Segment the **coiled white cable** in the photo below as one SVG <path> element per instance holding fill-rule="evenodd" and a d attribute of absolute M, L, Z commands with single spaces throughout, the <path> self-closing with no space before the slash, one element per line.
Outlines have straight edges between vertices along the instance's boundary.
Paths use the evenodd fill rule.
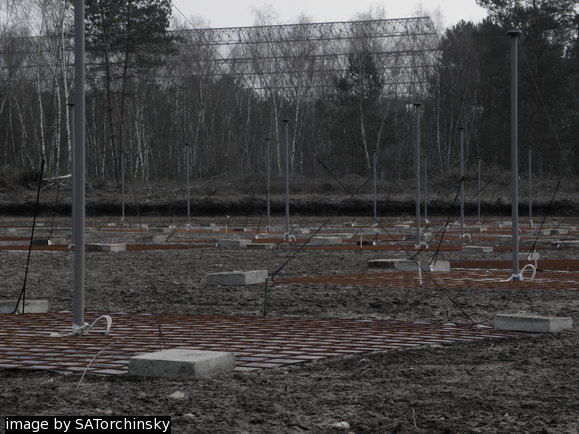
<path fill-rule="evenodd" d="M 80 326 L 73 324 L 72 329 L 72 334 L 75 336 L 81 336 L 88 335 L 97 323 L 102 319 L 106 321 L 106 328 L 103 334 L 108 335 L 110 331 L 112 324 L 112 318 L 108 315 L 102 315 L 97 318 L 90 324 L 86 323 Z"/>

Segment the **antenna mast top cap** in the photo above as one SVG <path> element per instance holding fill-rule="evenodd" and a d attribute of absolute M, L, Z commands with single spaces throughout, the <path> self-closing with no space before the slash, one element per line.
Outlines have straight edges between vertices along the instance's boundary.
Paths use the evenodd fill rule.
<path fill-rule="evenodd" d="M 517 29 L 514 29 L 507 32 L 507 35 L 515 37 L 520 36 L 522 33 L 522 31 Z"/>

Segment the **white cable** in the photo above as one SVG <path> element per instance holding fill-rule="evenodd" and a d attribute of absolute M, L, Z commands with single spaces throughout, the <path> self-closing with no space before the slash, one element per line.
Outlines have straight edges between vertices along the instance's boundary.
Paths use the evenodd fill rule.
<path fill-rule="evenodd" d="M 110 331 L 112 324 L 112 318 L 108 315 L 101 315 L 92 322 L 91 324 L 85 323 L 81 326 L 74 324 L 72 326 L 72 334 L 75 336 L 81 336 L 88 335 L 97 323 L 102 319 L 106 321 L 106 329 L 103 333 L 104 335 L 108 335 Z"/>
<path fill-rule="evenodd" d="M 284 234 L 284 239 L 289 242 L 294 242 L 296 241 L 296 237 L 294 235 L 287 233 Z"/>
<path fill-rule="evenodd" d="M 536 275 L 537 269 L 533 264 L 526 264 L 521 270 L 519 274 L 520 278 L 520 280 L 523 280 L 523 274 L 527 269 L 531 269 L 532 273 L 530 280 L 533 281 Z"/>
<path fill-rule="evenodd" d="M 524 279 L 523 273 L 528 269 L 531 269 L 532 273 L 532 274 L 529 280 L 533 281 L 536 275 L 537 269 L 533 264 L 526 264 L 521 270 L 518 274 L 514 274 L 509 278 L 505 280 L 502 280 L 502 282 L 507 282 L 515 280 L 519 281 L 523 281 Z"/>

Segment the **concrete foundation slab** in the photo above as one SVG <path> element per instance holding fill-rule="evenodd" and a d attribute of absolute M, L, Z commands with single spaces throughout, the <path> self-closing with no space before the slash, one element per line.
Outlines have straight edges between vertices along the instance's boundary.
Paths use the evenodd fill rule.
<path fill-rule="evenodd" d="M 519 252 L 519 260 L 521 261 L 525 261 L 530 260 L 532 261 L 541 259 L 540 258 L 540 253 L 538 252 L 534 252 L 529 255 L 529 253 L 521 252 Z M 507 254 L 503 255 L 499 255 L 498 260 L 509 260 L 513 259 L 511 254 Z"/>
<path fill-rule="evenodd" d="M 569 231 L 568 229 L 558 228 L 560 229 L 555 229 L 551 230 L 550 235 L 565 235 L 569 233 Z"/>
<path fill-rule="evenodd" d="M 368 260 L 368 268 L 389 269 L 396 269 L 396 263 L 397 263 L 404 260 L 401 259 L 376 259 L 372 260 Z"/>
<path fill-rule="evenodd" d="M 380 235 L 381 229 L 377 228 L 363 228 L 359 230 L 358 234 L 370 235 L 374 236 L 376 235 Z"/>
<path fill-rule="evenodd" d="M 136 237 L 135 242 L 138 244 L 145 242 L 143 243 L 150 243 L 155 244 L 162 243 L 167 241 L 167 235 L 163 235 L 159 234 L 158 235 L 154 235 L 140 236 Z"/>
<path fill-rule="evenodd" d="M 246 248 L 249 243 L 250 245 L 251 241 L 252 240 L 244 239 L 222 239 L 218 240 L 218 247 L 223 248 Z"/>
<path fill-rule="evenodd" d="M 207 275 L 207 282 L 208 284 L 224 286 L 244 286 L 262 283 L 264 283 L 268 275 L 268 270 L 252 270 L 250 271 L 238 271 L 228 272 L 212 273 Z"/>
<path fill-rule="evenodd" d="M 126 250 L 126 244 L 102 244 L 99 243 L 95 244 L 86 244 L 86 252 L 118 252 Z"/>
<path fill-rule="evenodd" d="M 235 367 L 235 354 L 231 352 L 224 352 L 204 351 L 177 348 L 168 350 L 145 354 L 137 356 L 131 358 L 128 365 L 128 374 L 136 376 L 171 378 L 200 378 L 219 373 L 232 372 Z"/>
<path fill-rule="evenodd" d="M 49 240 L 47 239 L 34 239 L 31 241 L 31 245 L 40 245 L 44 246 L 49 245 Z"/>
<path fill-rule="evenodd" d="M 338 237 L 342 239 L 343 240 L 351 239 L 355 237 L 357 235 L 353 233 L 339 233 L 341 234 L 330 235 L 330 237 Z"/>
<path fill-rule="evenodd" d="M 369 239 L 364 239 L 358 240 L 356 244 L 360 246 L 371 246 L 376 245 L 375 241 L 371 238 L 367 238 Z"/>
<path fill-rule="evenodd" d="M 169 234 L 173 232 L 175 230 L 168 227 L 164 228 L 160 227 L 152 227 L 154 228 L 149 228 L 145 231 L 148 232 L 150 234 Z"/>
<path fill-rule="evenodd" d="M 491 246 L 462 246 L 462 251 L 466 253 L 492 253 L 493 251 L 493 247 Z"/>
<path fill-rule="evenodd" d="M 309 245 L 314 246 L 329 246 L 338 245 L 342 244 L 342 238 L 340 237 L 314 237 L 310 240 Z"/>
<path fill-rule="evenodd" d="M 277 245 L 276 243 L 251 243 L 246 246 L 247 249 L 260 250 L 270 250 L 274 249 Z"/>
<path fill-rule="evenodd" d="M 443 261 L 439 260 L 431 269 L 427 261 L 421 263 L 422 269 L 428 271 L 450 271 L 450 263 L 447 261 Z M 402 260 L 394 265 L 396 269 L 402 271 L 418 271 L 418 264 L 413 261 L 407 260 Z"/>
<path fill-rule="evenodd" d="M 48 300 L 26 300 L 24 312 L 27 313 L 47 313 L 49 310 L 49 305 Z M 0 300 L 0 314 L 9 314 L 13 313 L 17 302 L 17 300 Z M 17 313 L 22 313 L 22 303 L 20 303 Z"/>
<path fill-rule="evenodd" d="M 572 318 L 568 317 L 553 317 L 525 314 L 497 314 L 494 319 L 494 328 L 501 330 L 522 331 L 544 333 L 554 333 L 562 331 L 562 330 L 572 328 Z"/>
<path fill-rule="evenodd" d="M 65 238 L 50 238 L 48 244 L 51 245 L 68 245 L 69 243 L 69 241 Z"/>
<path fill-rule="evenodd" d="M 246 233 L 242 233 L 235 235 L 237 236 L 241 239 L 245 239 L 249 240 L 256 239 L 256 236 L 259 237 L 259 234 L 257 234 L 254 232 L 244 232 Z"/>
<path fill-rule="evenodd" d="M 291 229 L 289 233 L 292 235 L 306 235 L 310 234 L 310 229 L 304 228 L 293 228 L 295 229 Z"/>
<path fill-rule="evenodd" d="M 554 247 L 562 249 L 572 249 L 579 248 L 579 240 L 575 240 L 573 241 L 561 241 L 553 242 L 550 244 Z"/>
<path fill-rule="evenodd" d="M 410 225 L 406 224 L 396 224 L 395 226 L 394 224 L 394 229 L 401 230 L 410 229 Z"/>

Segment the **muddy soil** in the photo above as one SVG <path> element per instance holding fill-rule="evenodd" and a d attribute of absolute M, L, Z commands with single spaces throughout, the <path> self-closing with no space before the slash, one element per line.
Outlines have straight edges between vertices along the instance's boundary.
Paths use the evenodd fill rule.
<path fill-rule="evenodd" d="M 579 429 L 579 327 L 556 334 L 528 336 L 360 355 L 255 372 L 220 375 L 205 379 L 169 380 L 87 375 L 76 392 L 81 375 L 17 370 L 0 370 L 0 430 L 6 415 L 171 415 L 173 433 L 324 433 L 341 432 L 364 433 L 408 432 L 437 433 L 576 433 Z M 86 311 L 177 313 L 201 315 L 261 315 L 263 307 L 263 287 L 218 287 L 206 285 L 206 274 L 219 271 L 266 269 L 273 273 L 296 252 L 288 250 L 219 250 L 209 243 L 209 247 L 183 250 L 128 251 L 111 254 L 95 253 L 86 254 Z M 368 318 L 469 322 L 491 324 L 495 313 L 524 311 L 539 314 L 572 317 L 576 325 L 579 321 L 579 294 L 569 290 L 501 290 L 447 289 L 441 290 L 287 285 L 273 287 L 270 293 L 269 316 Z M 73 284 L 73 253 L 62 252 L 32 252 L 27 284 L 27 297 L 49 298 L 52 310 L 70 310 Z M 403 253 L 367 251 L 304 251 L 298 253 L 278 275 L 282 277 L 366 271 L 369 258 L 403 257 Z M 28 252 L 0 251 L 1 298 L 16 298 L 22 286 Z M 88 241 L 137 243 L 141 235 L 88 231 Z M 441 253 L 440 260 L 493 259 L 493 254 L 473 256 L 459 252 Z M 579 250 L 542 250 L 543 258 L 577 258 Z M 204 218 L 194 222 L 223 224 L 223 219 Z M 314 226 L 320 219 L 305 219 L 303 226 Z M 190 234 L 177 233 L 173 242 L 186 239 Z M 333 428 L 334 423 L 347 422 L 349 429 Z M 240 219 L 226 221 L 233 226 L 246 223 Z M 184 394 L 179 400 L 170 396 L 177 390 Z M 162 221 L 147 220 L 152 226 Z M 64 219 L 54 225 L 67 225 Z M 199 237 L 216 237 L 209 233 Z"/>

